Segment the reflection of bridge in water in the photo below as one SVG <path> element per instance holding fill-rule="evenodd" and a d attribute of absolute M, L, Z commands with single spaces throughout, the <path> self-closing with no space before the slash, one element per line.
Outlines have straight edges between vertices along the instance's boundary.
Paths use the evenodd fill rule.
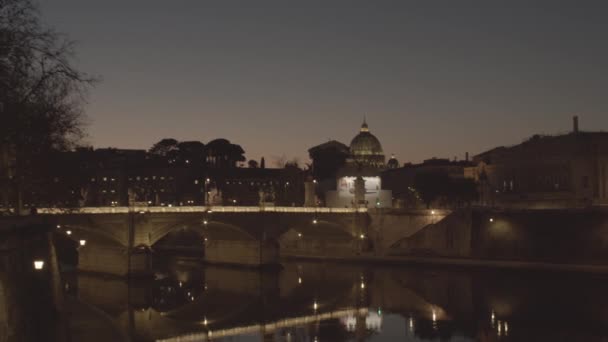
<path fill-rule="evenodd" d="M 283 319 L 269 323 L 229 328 L 218 330 L 209 329 L 207 332 L 191 333 L 185 335 L 156 340 L 164 342 L 195 341 L 210 341 L 214 339 L 244 335 L 259 334 L 265 336 L 269 334 L 273 334 L 278 331 L 313 324 L 332 319 L 344 320 L 352 318 L 365 321 L 369 319 L 370 312 L 368 308 L 352 309 L 347 309 L 309 315 Z M 369 329 L 369 324 L 364 327 Z"/>
<path fill-rule="evenodd" d="M 505 335 L 525 340 L 545 340 L 565 334 L 574 340 L 601 341 L 593 336 L 608 337 L 605 331 L 608 302 L 603 293 L 606 284 L 592 279 L 575 284 L 575 280 L 562 280 L 563 286 L 549 276 L 542 279 L 531 276 L 482 274 L 420 269 L 380 268 L 308 263 L 288 263 L 280 274 L 252 270 L 179 264 L 162 273 L 163 278 L 150 282 L 135 282 L 130 285 L 118 279 L 78 276 L 78 298 L 105 311 L 127 335 L 142 341 L 203 341 L 241 335 L 257 335 L 268 341 L 283 341 L 290 335 L 294 340 L 312 340 L 318 335 L 320 341 L 364 340 L 376 334 L 382 335 L 388 324 L 394 325 L 391 329 L 429 339 L 454 335 L 468 336 L 473 340 L 479 340 L 480 333 L 492 342 Z M 340 337 L 328 337 L 328 330 Z M 563 293 L 569 293 L 570 299 L 563 299 Z"/>

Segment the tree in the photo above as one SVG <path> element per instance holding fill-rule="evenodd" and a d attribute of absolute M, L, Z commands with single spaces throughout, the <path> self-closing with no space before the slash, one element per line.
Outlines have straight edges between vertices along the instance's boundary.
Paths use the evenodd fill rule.
<path fill-rule="evenodd" d="M 206 154 L 205 146 L 202 142 L 198 141 L 187 141 L 178 143 L 177 148 L 177 160 L 181 163 L 187 165 L 193 165 L 200 166 L 204 165 L 205 161 L 205 152 Z"/>
<path fill-rule="evenodd" d="M 44 189 L 45 166 L 49 166 L 51 152 L 68 150 L 76 145 L 84 135 L 83 128 L 84 115 L 82 110 L 87 90 L 94 80 L 72 66 L 71 59 L 74 54 L 74 43 L 43 25 L 36 6 L 32 0 L 0 0 L 0 111 L 2 122 L 0 126 L 0 149 L 10 156 L 10 165 L 4 165 L 11 173 L 9 184 L 13 191 L 18 211 L 21 211 L 23 188 L 37 181 L 36 188 Z"/>
<path fill-rule="evenodd" d="M 161 140 L 157 143 L 152 146 L 149 151 L 152 155 L 153 154 L 165 157 L 172 151 L 177 150 L 178 141 L 176 139 L 170 138 L 166 138 Z"/>
<path fill-rule="evenodd" d="M 448 175 L 444 173 L 419 173 L 414 178 L 414 186 L 416 190 L 419 194 L 422 200 L 425 204 L 427 208 L 430 208 L 431 204 L 446 192 L 446 188 L 448 187 L 449 179 Z"/>
<path fill-rule="evenodd" d="M 248 161 L 248 167 L 251 168 L 258 168 L 258 163 L 257 161 L 252 159 Z"/>

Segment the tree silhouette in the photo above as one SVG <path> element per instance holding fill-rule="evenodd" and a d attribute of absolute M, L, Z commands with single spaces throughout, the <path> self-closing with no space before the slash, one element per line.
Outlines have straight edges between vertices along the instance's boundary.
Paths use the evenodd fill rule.
<path fill-rule="evenodd" d="M 414 179 L 414 186 L 420 195 L 421 199 L 425 204 L 427 208 L 430 208 L 431 204 L 436 200 L 442 195 L 446 193 L 446 189 L 448 185 L 449 181 L 449 176 L 445 173 L 422 173 L 416 175 Z"/>
<path fill-rule="evenodd" d="M 32 0 L 2 0 L 0 4 L 0 71 L 0 111 L 3 122 L 0 126 L 0 150 L 10 161 L 10 185 L 2 188 L 13 188 L 18 211 L 21 211 L 23 186 L 32 185 L 35 179 L 42 179 L 47 166 L 53 161 L 49 159 L 50 152 L 67 150 L 75 146 L 83 135 L 83 120 L 82 105 L 88 88 L 94 80 L 90 77 L 74 68 L 70 61 L 74 51 L 74 43 L 43 25 L 36 6 Z"/>
<path fill-rule="evenodd" d="M 172 138 L 166 138 L 161 140 L 150 148 L 149 152 L 153 154 L 166 157 L 170 152 L 177 150 L 178 146 L 178 141 Z"/>
<path fill-rule="evenodd" d="M 258 168 L 258 163 L 257 161 L 252 159 L 248 161 L 248 167 L 251 168 Z"/>

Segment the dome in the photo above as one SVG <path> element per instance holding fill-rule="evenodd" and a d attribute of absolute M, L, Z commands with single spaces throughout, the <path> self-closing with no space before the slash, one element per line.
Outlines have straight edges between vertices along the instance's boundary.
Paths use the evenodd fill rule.
<path fill-rule="evenodd" d="M 352 157 L 356 162 L 368 164 L 376 166 L 384 166 L 384 156 L 382 147 L 378 139 L 372 134 L 369 131 L 368 126 L 364 119 L 359 135 L 358 133 L 352 140 L 350 144 L 350 152 Z"/>
<path fill-rule="evenodd" d="M 387 167 L 390 169 L 400 168 L 399 167 L 399 163 L 397 159 L 396 159 L 394 155 L 393 154 L 387 163 Z"/>

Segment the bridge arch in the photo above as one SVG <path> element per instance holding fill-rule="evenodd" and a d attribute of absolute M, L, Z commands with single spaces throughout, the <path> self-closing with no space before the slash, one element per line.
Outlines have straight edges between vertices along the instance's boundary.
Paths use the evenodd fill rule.
<path fill-rule="evenodd" d="M 233 224 L 211 219 L 207 220 L 203 219 L 190 219 L 174 224 L 159 227 L 148 232 L 148 242 L 150 246 L 155 244 L 170 233 L 182 229 L 189 229 L 199 233 L 200 236 L 216 240 L 257 240 L 254 236 L 238 226 Z"/>
<path fill-rule="evenodd" d="M 77 243 L 81 240 L 85 240 L 87 244 L 94 243 L 100 243 L 106 245 L 112 245 L 127 248 L 127 243 L 115 235 L 107 232 L 99 227 L 76 224 L 65 224 L 63 225 L 58 225 L 54 232 L 56 234 L 61 234 L 66 236 Z"/>
<path fill-rule="evenodd" d="M 338 223 L 321 219 L 317 219 L 309 223 L 293 226 L 280 236 L 279 241 L 281 254 L 286 256 L 293 255 L 305 255 L 309 254 L 316 255 L 325 255 L 329 254 L 344 255 L 351 255 L 357 250 L 360 243 L 356 235 L 347 228 Z"/>

